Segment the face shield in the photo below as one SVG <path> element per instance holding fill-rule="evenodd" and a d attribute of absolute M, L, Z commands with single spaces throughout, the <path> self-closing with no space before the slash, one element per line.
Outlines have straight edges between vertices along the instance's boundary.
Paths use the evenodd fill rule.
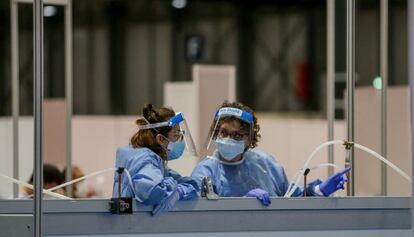
<path fill-rule="evenodd" d="M 190 153 L 191 155 L 196 156 L 197 156 L 196 148 L 189 129 L 185 119 L 182 113 L 180 112 L 168 120 L 164 122 L 154 123 L 151 124 L 149 123 L 145 125 L 140 125 L 137 127 L 141 130 L 142 129 L 153 129 L 158 132 L 157 128 L 163 127 L 167 127 L 174 128 L 177 124 L 179 127 L 179 129 L 175 135 L 174 133 L 174 138 L 169 142 L 175 142 L 184 139 L 185 144 L 186 148 Z"/>
<path fill-rule="evenodd" d="M 247 146 L 250 146 L 253 139 L 253 125 L 254 119 L 253 115 L 246 111 L 237 108 L 229 107 L 223 107 L 217 111 L 215 116 L 209 133 L 204 147 L 209 150 L 212 141 L 218 137 L 225 138 L 231 138 L 237 141 L 243 141 L 243 140 L 247 141 Z M 228 131 L 225 129 L 220 129 L 218 126 L 221 120 L 227 117 L 233 117 L 242 121 L 241 128 L 237 131 Z"/>

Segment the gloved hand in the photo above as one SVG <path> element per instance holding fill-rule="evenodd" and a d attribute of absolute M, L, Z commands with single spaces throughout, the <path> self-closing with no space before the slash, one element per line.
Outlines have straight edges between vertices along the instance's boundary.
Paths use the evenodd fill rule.
<path fill-rule="evenodd" d="M 163 200 L 160 204 L 156 205 L 153 211 L 152 212 L 153 215 L 156 216 L 163 213 L 167 212 L 172 209 L 175 204 L 179 198 L 179 193 L 177 192 L 175 192 Z"/>
<path fill-rule="evenodd" d="M 179 195 L 179 200 L 190 200 L 198 198 L 197 190 L 191 185 L 186 183 L 181 183 L 183 184 L 178 184 L 177 189 L 177 191 Z"/>
<path fill-rule="evenodd" d="M 154 210 L 152 212 L 153 215 L 158 215 L 165 212 L 169 211 L 174 205 L 179 198 L 179 195 L 177 191 L 177 182 L 171 177 L 166 177 L 162 182 L 165 187 L 167 193 L 169 193 L 169 195 L 160 201 L 162 202 L 155 206 Z"/>
<path fill-rule="evenodd" d="M 246 195 L 246 197 L 255 197 L 265 206 L 269 206 L 271 203 L 270 196 L 268 192 L 262 189 L 256 188 L 257 189 L 250 190 Z"/>
<path fill-rule="evenodd" d="M 177 187 L 177 181 L 176 181 L 171 177 L 165 177 L 162 183 L 164 184 L 167 192 L 175 191 Z"/>
<path fill-rule="evenodd" d="M 199 186 L 198 188 L 198 184 L 193 178 L 185 176 L 184 176 L 182 177 L 181 177 L 177 179 L 176 180 L 178 184 L 182 184 L 186 186 L 191 185 L 196 190 L 200 190 Z"/>
<path fill-rule="evenodd" d="M 348 167 L 337 173 L 331 176 L 326 180 L 319 184 L 319 189 L 322 193 L 324 196 L 328 196 L 340 189 L 344 189 L 344 185 L 348 180 L 346 176 L 343 174 L 346 174 L 351 168 L 352 167 Z"/>

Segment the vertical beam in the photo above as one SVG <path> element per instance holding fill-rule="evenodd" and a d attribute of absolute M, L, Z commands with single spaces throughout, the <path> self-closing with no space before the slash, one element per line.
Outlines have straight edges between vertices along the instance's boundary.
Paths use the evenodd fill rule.
<path fill-rule="evenodd" d="M 19 115 L 19 55 L 18 20 L 18 3 L 13 0 L 10 1 L 11 13 L 11 66 L 12 88 L 12 114 L 13 120 L 12 124 L 13 130 L 13 176 L 15 179 L 19 179 L 19 125 L 18 123 Z M 15 199 L 18 195 L 18 185 L 14 183 L 13 188 L 13 196 Z"/>
<path fill-rule="evenodd" d="M 44 80 L 43 55 L 44 51 L 43 44 L 43 0 L 34 0 L 33 10 L 34 34 L 34 42 L 33 46 L 34 54 L 34 154 L 34 220 L 34 232 L 36 237 L 42 237 L 42 203 L 43 195 L 42 197 L 43 181 L 43 159 L 42 155 L 43 135 L 43 113 L 42 109 L 43 97 L 43 78 Z"/>
<path fill-rule="evenodd" d="M 182 16 L 173 8 L 171 8 L 171 40 L 171 76 L 170 81 L 178 81 L 179 75 L 179 67 L 180 67 L 178 55 L 179 55 L 179 45 L 181 37 L 182 27 Z"/>
<path fill-rule="evenodd" d="M 109 59 L 110 57 L 109 66 L 110 89 L 111 107 L 111 114 L 122 114 L 126 112 L 126 97 L 124 92 L 126 87 L 126 81 L 125 70 L 126 66 L 125 53 L 126 28 L 126 24 L 125 20 L 127 16 L 128 10 L 124 1 L 111 1 L 107 8 L 108 16 L 111 19 L 109 25 Z"/>
<path fill-rule="evenodd" d="M 387 157 L 387 99 L 388 77 L 388 0 L 381 0 L 380 7 L 380 75 L 382 80 L 381 101 L 381 154 L 383 157 Z M 386 164 L 382 162 L 381 165 L 381 195 L 386 197 L 387 193 L 387 168 Z"/>
<path fill-rule="evenodd" d="M 255 84 L 253 80 L 254 66 L 253 60 L 254 54 L 254 21 L 252 11 L 253 13 L 255 7 L 253 3 L 243 2 L 238 5 L 239 9 L 237 17 L 238 39 L 238 63 L 237 68 L 241 71 L 237 75 L 238 79 L 236 83 L 236 100 L 237 100 L 253 108 L 257 107 L 257 102 L 254 91 Z"/>
<path fill-rule="evenodd" d="M 410 114 L 411 136 L 411 151 L 412 177 L 414 173 L 414 41 L 414 0 L 408 0 L 407 13 L 408 17 L 408 35 L 408 71 L 410 94 Z M 414 182 L 412 182 L 411 210 L 411 223 L 412 233 L 414 237 Z"/>
<path fill-rule="evenodd" d="M 335 0 L 327 0 L 327 86 L 326 90 L 327 96 L 327 109 L 328 131 L 328 141 L 334 140 L 334 132 L 335 110 Z M 328 151 L 328 163 L 334 163 L 334 151 L 333 146 L 329 146 Z M 328 167 L 328 176 L 332 175 L 334 171 L 332 167 Z"/>
<path fill-rule="evenodd" d="M 355 78 L 355 0 L 347 0 L 347 53 L 346 57 L 347 61 L 346 63 L 347 73 L 347 118 L 347 140 L 353 142 L 354 140 L 354 100 Z M 346 160 L 346 167 L 350 166 L 353 167 L 349 174 L 348 190 L 348 195 L 354 196 L 355 192 L 354 182 L 354 163 L 354 151 L 353 146 L 349 151 Z"/>
<path fill-rule="evenodd" d="M 148 22 L 147 28 L 148 40 L 148 50 L 147 52 L 149 65 L 148 66 L 148 88 L 151 92 L 148 99 L 153 103 L 158 104 L 162 104 L 162 101 L 157 101 L 158 96 L 157 95 L 157 66 L 156 68 L 157 62 L 156 63 L 157 53 L 156 49 L 157 43 L 157 22 L 151 21 L 153 22 Z M 152 1 L 147 5 L 150 9 L 149 10 L 156 18 L 156 2 Z"/>
<path fill-rule="evenodd" d="M 65 77 L 66 111 L 66 178 L 65 176 L 67 182 L 72 180 L 72 122 L 73 86 L 72 63 L 73 65 L 72 38 L 72 1 L 68 0 L 65 9 Z M 67 186 L 67 195 L 72 196 L 72 186 Z"/>

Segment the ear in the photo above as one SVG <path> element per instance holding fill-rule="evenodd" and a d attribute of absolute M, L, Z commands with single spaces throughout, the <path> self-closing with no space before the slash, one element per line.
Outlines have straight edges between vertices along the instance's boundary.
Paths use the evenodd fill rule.
<path fill-rule="evenodd" d="M 155 139 L 157 143 L 158 144 L 163 147 L 165 147 L 165 139 L 161 134 L 157 134 L 155 138 Z"/>

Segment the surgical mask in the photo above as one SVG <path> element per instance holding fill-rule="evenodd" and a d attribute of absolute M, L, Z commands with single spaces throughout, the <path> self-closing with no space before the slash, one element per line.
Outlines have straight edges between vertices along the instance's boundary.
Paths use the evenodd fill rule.
<path fill-rule="evenodd" d="M 168 160 L 173 160 L 177 159 L 182 156 L 183 153 L 185 148 L 185 145 L 184 141 L 179 141 L 173 142 L 169 141 L 167 148 L 167 156 Z"/>
<path fill-rule="evenodd" d="M 77 183 L 76 187 L 76 191 L 74 191 L 74 193 L 75 197 L 80 198 L 87 198 L 88 196 L 89 186 L 87 182 L 86 181 L 82 181 L 78 183 Z"/>
<path fill-rule="evenodd" d="M 237 156 L 243 153 L 245 149 L 245 142 L 244 140 L 238 141 L 235 140 L 230 138 L 220 138 L 220 137 L 216 139 L 216 146 L 220 154 L 225 160 L 230 161 L 236 157 Z"/>

